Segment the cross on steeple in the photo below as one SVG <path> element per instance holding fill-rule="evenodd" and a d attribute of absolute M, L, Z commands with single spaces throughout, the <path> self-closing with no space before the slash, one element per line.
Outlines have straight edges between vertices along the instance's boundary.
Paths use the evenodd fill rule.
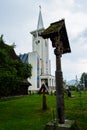
<path fill-rule="evenodd" d="M 44 28 L 43 23 L 42 15 L 41 10 L 41 5 L 39 5 L 39 15 L 38 19 L 37 30 L 42 29 Z"/>

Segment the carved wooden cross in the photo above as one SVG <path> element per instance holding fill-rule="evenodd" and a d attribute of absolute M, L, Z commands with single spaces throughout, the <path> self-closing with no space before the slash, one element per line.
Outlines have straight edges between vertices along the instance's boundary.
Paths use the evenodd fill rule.
<path fill-rule="evenodd" d="M 43 94 L 42 103 L 42 109 L 45 110 L 47 109 L 46 97 L 45 94 L 49 94 L 49 92 L 48 88 L 45 83 L 43 83 L 39 91 L 38 90 L 38 94 Z"/>
<path fill-rule="evenodd" d="M 60 21 L 53 23 L 46 29 L 44 31 L 41 35 L 42 37 L 46 39 L 46 38 L 50 38 L 51 42 L 52 40 L 52 45 L 54 49 L 55 47 L 54 53 L 56 56 L 56 69 L 55 73 L 56 81 L 56 106 L 57 114 L 57 118 L 59 121 L 59 123 L 63 124 L 65 122 L 64 111 L 64 98 L 63 83 L 63 79 L 61 67 L 61 60 L 62 54 L 66 53 L 70 53 L 71 51 L 69 44 L 69 43 L 66 30 L 65 24 L 64 20 L 60 20 Z"/>

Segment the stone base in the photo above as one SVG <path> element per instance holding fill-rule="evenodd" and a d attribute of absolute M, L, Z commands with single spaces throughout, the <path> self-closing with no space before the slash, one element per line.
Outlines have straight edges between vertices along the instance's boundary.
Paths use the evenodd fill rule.
<path fill-rule="evenodd" d="M 57 123 L 57 121 L 48 122 L 46 125 L 45 130 L 70 130 L 71 126 L 75 123 L 74 122 L 73 120 L 65 120 L 65 122 L 66 123 L 62 124 Z"/>

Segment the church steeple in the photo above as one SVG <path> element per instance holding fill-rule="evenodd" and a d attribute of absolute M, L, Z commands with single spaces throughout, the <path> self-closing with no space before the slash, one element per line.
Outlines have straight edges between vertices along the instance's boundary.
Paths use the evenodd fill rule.
<path fill-rule="evenodd" d="M 41 10 L 41 6 L 39 6 L 39 15 L 38 19 L 37 30 L 42 29 L 44 28 L 42 16 Z"/>

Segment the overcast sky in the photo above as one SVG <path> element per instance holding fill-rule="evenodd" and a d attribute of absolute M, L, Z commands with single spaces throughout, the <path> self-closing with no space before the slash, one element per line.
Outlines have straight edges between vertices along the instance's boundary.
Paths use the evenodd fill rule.
<path fill-rule="evenodd" d="M 83 72 L 87 72 L 87 1 L 79 0 L 0 0 L 0 35 L 4 33 L 4 41 L 8 44 L 16 43 L 16 47 L 15 50 L 17 54 L 31 52 L 32 50 L 32 37 L 30 33 L 32 31 L 36 29 L 37 28 L 37 24 L 39 12 L 39 5 L 41 5 L 42 9 L 42 15 L 45 29 L 46 28 L 52 23 L 61 20 L 63 17 L 65 20 L 65 22 L 67 30 L 69 40 L 72 53 L 64 54 L 62 57 L 62 67 L 63 75 L 64 79 L 68 81 L 68 80 L 75 79 L 76 75 L 79 79 Z M 52 73 L 54 76 L 55 72 L 55 60 L 54 51 L 50 44 L 50 57 L 51 61 Z"/>

